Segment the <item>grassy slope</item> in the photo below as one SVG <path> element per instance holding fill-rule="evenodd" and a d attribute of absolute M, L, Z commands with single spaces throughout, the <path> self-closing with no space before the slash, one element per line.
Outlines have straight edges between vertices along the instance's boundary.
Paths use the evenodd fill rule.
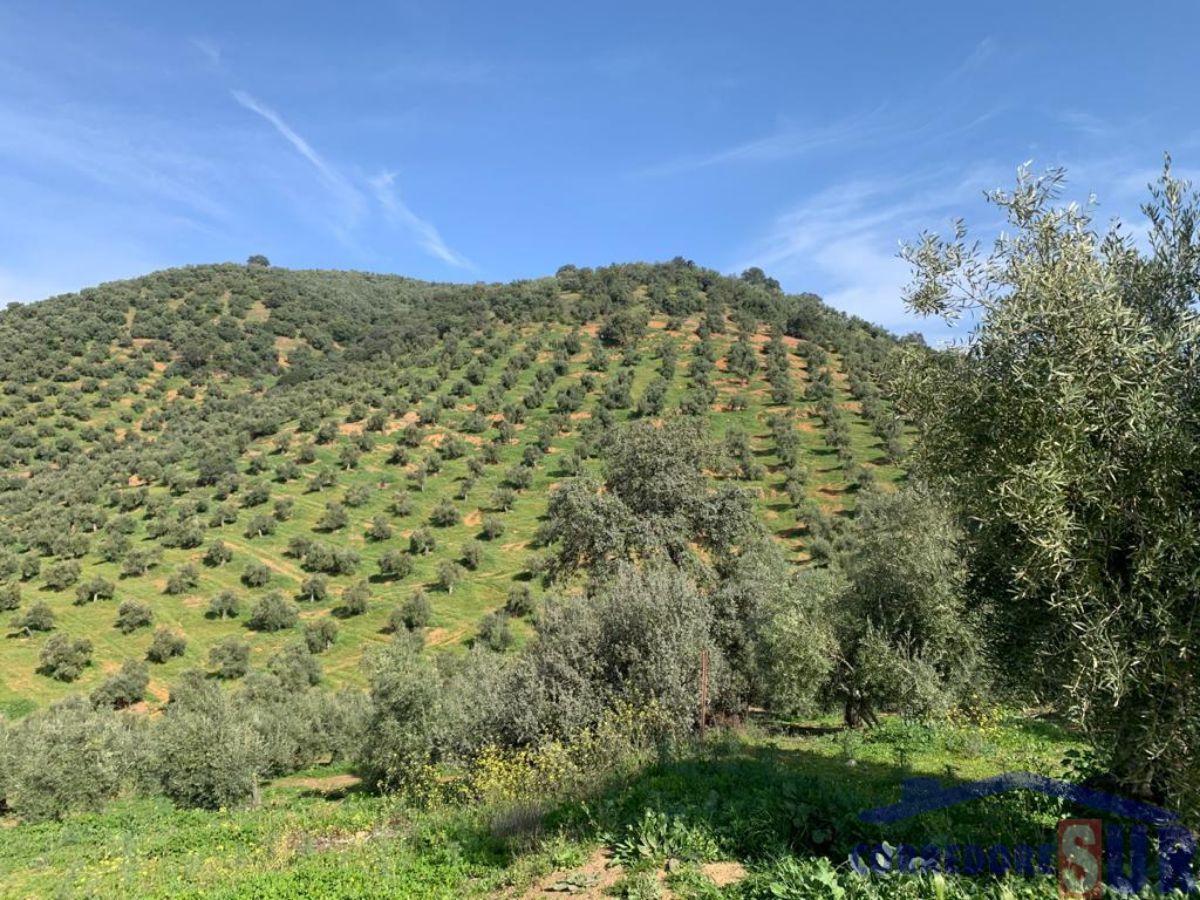
<path fill-rule="evenodd" d="M 19 711 L 81 689 L 88 690 L 127 658 L 143 658 L 154 628 L 124 636 L 113 627 L 117 605 L 123 599 L 140 599 L 153 606 L 156 622 L 180 628 L 190 641 L 185 656 L 152 669 L 151 698 L 163 702 L 171 678 L 184 668 L 206 665 L 209 647 L 230 633 L 245 636 L 253 646 L 252 664 L 261 665 L 275 650 L 296 637 L 298 628 L 272 635 L 251 633 L 242 624 L 253 601 L 273 589 L 295 594 L 305 573 L 283 550 L 294 534 L 354 547 L 364 559 L 356 576 L 331 578 L 331 601 L 301 606 L 304 619 L 332 614 L 341 587 L 377 572 L 377 558 L 391 546 L 406 547 L 410 531 L 427 523 L 429 510 L 442 498 L 452 498 L 465 469 L 465 459 L 447 461 L 420 493 L 412 493 L 413 513 L 401 519 L 389 516 L 396 531 L 390 541 L 368 542 L 362 532 L 373 516 L 384 513 L 393 492 L 407 490 L 403 469 L 386 463 L 395 433 L 379 436 L 374 451 L 364 455 L 356 470 L 340 471 L 335 488 L 305 494 L 305 480 L 322 465 L 337 467 L 337 443 L 320 447 L 317 462 L 302 467 L 302 478 L 282 486 L 271 481 L 272 501 L 286 496 L 295 500 L 295 515 L 272 535 L 248 540 L 242 532 L 251 516 L 271 510 L 271 504 L 241 512 L 238 523 L 206 530 L 205 542 L 220 539 L 234 549 L 234 561 L 218 569 L 199 565 L 204 550 L 164 549 L 161 565 L 142 578 L 124 578 L 93 554 L 82 559 L 84 580 L 98 573 L 117 584 L 117 599 L 76 607 L 73 589 L 56 593 L 35 582 L 25 586 L 25 605 L 44 599 L 55 611 L 59 631 L 89 637 L 95 644 L 94 664 L 77 683 L 67 686 L 34 672 L 45 635 L 0 640 L 0 709 Z M 521 492 L 513 509 L 501 515 L 507 531 L 497 541 L 486 543 L 482 565 L 449 594 L 432 589 L 438 562 L 459 557 L 463 543 L 477 534 L 480 514 L 489 511 L 493 493 L 548 415 L 557 390 L 584 373 L 597 328 L 585 327 L 583 351 L 573 357 L 569 373 L 554 383 L 543 406 L 530 413 L 515 442 L 503 449 L 501 464 L 488 467 L 466 500 L 452 500 L 463 517 L 459 525 L 437 529 L 438 550 L 417 560 L 414 574 L 400 581 L 375 581 L 368 613 L 341 621 L 339 641 L 321 659 L 332 684 L 362 684 L 359 662 L 365 647 L 389 639 L 382 631 L 390 610 L 424 584 L 434 603 L 434 622 L 427 639 L 432 646 L 454 648 L 473 638 L 482 614 L 501 605 L 510 586 L 525 578 L 526 555 L 550 488 L 564 476 L 556 460 L 569 456 L 578 436 L 573 431 L 557 436 L 552 451 L 539 462 L 531 489 Z M 716 437 L 737 426 L 751 436 L 752 449 L 768 473 L 759 485 L 763 520 L 799 561 L 803 558 L 803 525 L 785 494 L 765 419 L 773 410 L 761 369 L 747 385 L 724 371 L 724 354 L 735 336 L 733 330 L 713 338 L 721 356 L 714 380 L 720 394 L 710 423 Z M 796 400 L 810 495 L 831 512 L 854 502 L 837 457 L 827 448 L 810 402 Z M 680 332 L 665 332 L 657 319 L 642 342 L 632 391 L 635 402 L 659 368 L 652 349 L 663 335 L 679 343 L 679 360 L 667 400 L 674 405 L 686 389 L 695 320 Z M 847 393 L 841 360 L 833 356 L 834 391 L 849 417 L 856 460 L 875 466 L 880 481 L 897 481 L 901 471 L 884 463 L 876 439 Z M 350 510 L 350 527 L 329 536 L 312 530 L 327 501 L 340 500 L 347 489 L 359 483 L 371 487 L 371 501 Z M 216 621 L 204 617 L 209 598 L 226 587 L 237 591 L 244 605 L 241 620 Z M 202 570 L 199 587 L 179 597 L 163 593 L 168 573 L 189 560 Z M 468 408 L 448 410 L 437 425 L 426 427 L 420 454 L 460 424 Z M 240 585 L 239 577 L 247 562 L 260 560 L 274 571 L 270 585 L 253 590 Z M 147 377 L 169 402 L 195 402 L 176 395 L 183 380 L 166 378 L 159 369 Z M 799 397 L 808 374 L 796 340 L 788 338 L 789 359 Z M 607 380 L 620 368 L 619 354 L 612 353 L 608 373 L 600 374 L 582 409 L 592 409 Z M 128 397 L 96 415 L 137 420 Z M 504 398 L 519 402 L 532 380 L 532 366 Z M 749 396 L 749 408 L 732 412 L 723 405 L 739 391 Z M 498 360 L 478 393 L 497 379 L 504 360 Z M 155 547 L 139 526 L 134 546 Z M 247 455 L 273 453 L 266 442 L 250 447 Z M 463 435 L 472 444 L 491 440 L 492 430 L 480 436 Z M 362 421 L 342 424 L 346 435 L 362 430 Z M 513 349 L 532 332 L 513 336 Z M 443 382 L 450 385 L 463 374 L 460 369 Z M 632 415 L 628 410 L 617 410 L 618 422 Z M 541 591 L 535 579 L 529 582 L 536 595 Z M 539 364 L 551 355 L 543 349 Z"/>

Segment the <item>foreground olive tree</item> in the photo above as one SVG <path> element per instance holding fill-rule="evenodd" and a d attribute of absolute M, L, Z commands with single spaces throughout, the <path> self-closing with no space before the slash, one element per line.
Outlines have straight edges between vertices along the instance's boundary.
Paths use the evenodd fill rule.
<path fill-rule="evenodd" d="M 998 659 L 1029 686 L 1062 702 L 1089 734 L 1125 790 L 1194 801 L 1200 791 L 1197 757 L 1200 566 L 1200 383 L 1196 302 L 1200 279 L 1197 201 L 1189 186 L 1171 177 L 1169 162 L 1146 207 L 1149 240 L 1142 249 L 1115 225 L 1100 233 L 1083 207 L 1056 205 L 1064 180 L 1059 170 L 1038 178 L 1022 169 L 1015 190 L 990 195 L 1007 216 L 1010 229 L 987 254 L 968 242 L 961 223 L 949 240 L 927 234 L 903 251 L 916 273 L 906 301 L 918 313 L 970 318 L 974 327 L 963 351 L 930 356 L 915 349 L 901 380 L 902 402 L 919 432 L 913 464 L 918 473 L 947 489 L 969 529 L 971 575 L 977 596 L 993 602 Z"/>

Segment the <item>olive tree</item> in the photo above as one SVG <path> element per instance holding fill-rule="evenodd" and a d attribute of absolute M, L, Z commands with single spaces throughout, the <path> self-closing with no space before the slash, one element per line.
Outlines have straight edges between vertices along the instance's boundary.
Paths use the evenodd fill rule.
<path fill-rule="evenodd" d="M 1023 168 L 1014 190 L 990 195 L 1008 219 L 1009 230 L 987 253 L 969 242 L 961 223 L 948 239 L 927 233 L 904 251 L 916 274 L 906 300 L 915 312 L 973 320 L 973 330 L 962 353 L 932 355 L 913 347 L 901 384 L 901 403 L 918 430 L 912 465 L 933 483 L 944 486 L 971 527 L 969 542 L 973 584 L 995 606 L 990 629 L 1000 636 L 997 655 L 1013 677 L 1057 697 L 1105 754 L 1124 789 L 1144 795 L 1200 796 L 1200 769 L 1197 765 L 1200 624 L 1195 615 L 1200 576 L 1200 331 L 1195 310 L 1200 284 L 1200 205 L 1188 185 L 1171 176 L 1169 162 L 1145 209 L 1149 226 L 1144 250 L 1115 225 L 1100 232 L 1085 207 L 1057 205 L 1065 179 L 1060 170 L 1037 177 Z"/>
<path fill-rule="evenodd" d="M 154 725 L 151 744 L 153 755 L 152 768 L 163 794 L 179 806 L 212 809 L 233 807 L 256 798 L 261 755 L 259 740 L 246 716 L 236 709 L 228 694 L 215 684 L 198 678 L 189 678 L 171 688 L 171 701 Z"/>
<path fill-rule="evenodd" d="M 34 712 L 12 728 L 0 755 L 4 764 L 3 797 L 8 806 L 27 820 L 57 819 L 72 811 L 96 811 L 119 792 L 134 758 L 132 733 L 111 710 L 95 708 L 82 697 L 70 697 L 46 709 Z"/>

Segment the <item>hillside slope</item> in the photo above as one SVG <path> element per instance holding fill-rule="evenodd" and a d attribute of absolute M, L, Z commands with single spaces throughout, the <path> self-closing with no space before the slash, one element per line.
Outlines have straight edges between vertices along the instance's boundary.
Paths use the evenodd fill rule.
<path fill-rule="evenodd" d="M 171 270 L 0 312 L 0 606 L 11 623 L 0 646 L 0 703 L 15 711 L 97 683 L 128 659 L 144 659 L 160 628 L 186 639 L 184 652 L 152 667 L 151 701 L 166 701 L 166 685 L 184 668 L 208 666 L 211 647 L 232 636 L 247 640 L 254 668 L 322 619 L 336 622 L 338 636 L 320 659 L 333 684 L 359 684 L 363 648 L 387 639 L 402 605 L 418 620 L 427 601 L 426 644 L 453 649 L 479 637 L 499 645 L 523 638 L 541 593 L 537 532 L 550 488 L 590 467 L 611 428 L 632 417 L 705 416 L 714 439 L 713 475 L 755 488 L 763 521 L 798 563 L 824 552 L 860 486 L 900 479 L 901 429 L 879 387 L 895 340 L 878 329 L 830 310 L 812 295 L 786 296 L 759 272 L 732 279 L 678 260 L 586 270 L 564 267 L 555 277 L 506 285 L 436 285 L 391 276 L 224 265 Z M 72 685 L 38 673 L 40 653 L 54 633 L 87 638 L 94 644 L 94 661 Z M 282 611 L 277 624 L 251 612 L 267 596 Z M 508 604 L 513 617 L 484 617 Z M 216 597 L 237 614 L 214 613 Z"/>

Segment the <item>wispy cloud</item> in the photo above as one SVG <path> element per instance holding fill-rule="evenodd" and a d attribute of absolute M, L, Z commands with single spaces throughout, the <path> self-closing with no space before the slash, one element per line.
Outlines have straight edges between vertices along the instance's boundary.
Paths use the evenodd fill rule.
<path fill-rule="evenodd" d="M 981 205 L 983 191 L 1006 180 L 998 168 L 980 167 L 954 177 L 946 171 L 933 171 L 890 179 L 850 180 L 818 192 L 775 218 L 763 233 L 729 269 L 735 272 L 756 265 L 793 284 L 817 285 L 832 305 L 897 330 L 931 325 L 907 315 L 900 295 L 909 278 L 908 266 L 898 258 L 899 240 L 916 236 L 921 229 L 948 225 L 951 216 Z"/>
<path fill-rule="evenodd" d="M 361 212 L 363 205 L 363 198 L 361 192 L 330 164 L 302 137 L 284 121 L 280 115 L 243 90 L 232 90 L 232 96 L 241 106 L 263 118 L 316 170 L 328 189 L 351 208 L 356 213 Z"/>
<path fill-rule="evenodd" d="M 11 170 L 38 172 L 41 178 L 66 171 L 81 176 L 96 185 L 117 193 L 125 201 L 139 197 L 167 202 L 175 210 L 209 220 L 227 219 L 229 210 L 213 196 L 212 183 L 218 176 L 209 160 L 192 151 L 182 149 L 178 134 L 139 119 L 106 115 L 99 110 L 72 109 L 65 117 L 48 111 L 31 113 L 0 106 L 0 159 L 6 160 Z"/>
<path fill-rule="evenodd" d="M 1090 138 L 1101 139 L 1112 137 L 1115 132 L 1111 123 L 1091 113 L 1080 110 L 1068 110 L 1059 114 L 1060 121 L 1077 132 Z"/>
<path fill-rule="evenodd" d="M 369 181 L 378 201 L 391 220 L 398 222 L 408 229 L 415 237 L 419 245 L 431 255 L 450 265 L 466 269 L 474 269 L 473 264 L 466 258 L 452 249 L 447 245 L 434 225 L 418 216 L 404 203 L 397 190 L 395 172 L 385 171 Z"/>
<path fill-rule="evenodd" d="M 837 121 L 827 125 L 805 126 L 790 123 L 768 134 L 705 154 L 684 156 L 642 169 L 638 174 L 645 176 L 676 175 L 731 163 L 772 161 L 796 157 L 815 150 L 829 148 L 846 143 L 862 141 L 884 129 L 879 117 L 885 112 L 882 106 L 865 113 Z"/>
<path fill-rule="evenodd" d="M 189 41 L 205 58 L 211 66 L 218 69 L 223 68 L 223 59 L 221 49 L 214 43 L 204 38 L 194 37 Z"/>
<path fill-rule="evenodd" d="M 233 90 L 232 95 L 238 104 L 267 121 L 303 159 L 311 165 L 329 192 L 352 212 L 354 224 L 368 212 L 365 192 L 323 156 L 276 112 L 243 90 Z M 426 253 L 449 265 L 468 269 L 474 267 L 466 257 L 450 248 L 434 225 L 416 214 L 401 198 L 396 183 L 395 173 L 387 171 L 365 182 L 388 220 L 404 227 Z"/>
<path fill-rule="evenodd" d="M 883 146 L 902 140 L 910 142 L 937 142 L 958 134 L 976 129 L 997 115 L 1002 107 L 994 105 L 980 113 L 974 112 L 978 98 L 957 99 L 955 103 L 929 104 L 930 93 L 936 91 L 939 95 L 985 67 L 998 52 L 999 46 L 992 37 L 984 37 L 962 61 L 931 84 L 912 91 L 908 96 L 824 123 L 800 123 L 785 120 L 770 133 L 706 153 L 685 155 L 641 169 L 637 174 L 643 176 L 671 176 L 731 164 L 773 162 L 797 158 L 823 151 L 852 147 Z"/>
<path fill-rule="evenodd" d="M 986 36 L 978 42 L 972 50 L 956 68 L 950 74 L 948 81 L 956 81 L 961 78 L 969 75 L 983 68 L 997 55 L 999 48 L 997 41 L 992 36 Z"/>

